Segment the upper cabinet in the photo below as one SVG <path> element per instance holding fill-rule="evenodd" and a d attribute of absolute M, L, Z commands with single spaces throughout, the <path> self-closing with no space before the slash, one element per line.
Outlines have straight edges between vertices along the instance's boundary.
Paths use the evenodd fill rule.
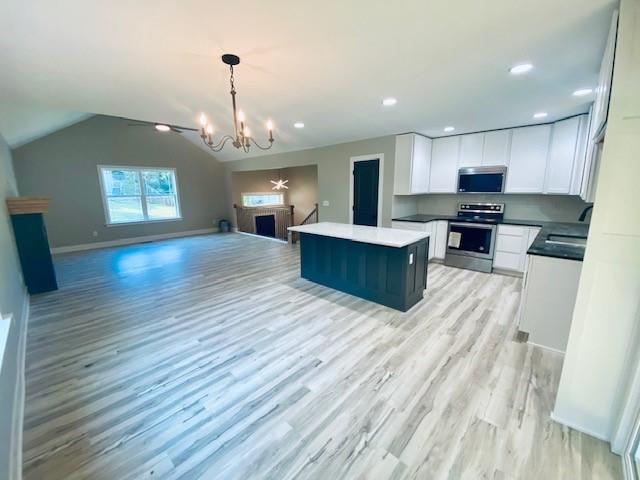
<path fill-rule="evenodd" d="M 458 167 L 499 166 L 508 166 L 511 135 L 511 129 L 500 130 L 460 135 L 460 151 Z"/>
<path fill-rule="evenodd" d="M 424 193 L 428 192 L 431 158 L 432 142 L 430 138 L 415 134 L 396 135 L 396 147 L 394 177 L 394 194 L 399 195 L 406 195 Z"/>
<path fill-rule="evenodd" d="M 512 129 L 504 129 L 502 130 L 489 131 L 484 133 L 484 143 L 482 163 L 483 166 L 508 166 L 509 162 L 509 156 L 511 145 L 511 141 Z"/>
<path fill-rule="evenodd" d="M 573 169 L 576 164 L 577 149 L 580 124 L 580 117 L 573 117 L 554 124 L 549 153 L 548 166 L 546 170 L 546 176 L 544 189 L 544 193 L 551 194 L 570 194 L 573 177 Z"/>
<path fill-rule="evenodd" d="M 542 193 L 543 191 L 551 131 L 551 125 L 538 125 L 527 127 L 517 128 L 513 130 L 505 193 Z"/>
<path fill-rule="evenodd" d="M 591 133 L 591 139 L 601 134 L 607 120 L 611 90 L 611 86 L 613 71 L 616 39 L 617 35 L 618 11 L 616 10 L 613 15 L 608 36 L 604 54 L 601 64 L 598 83 L 596 90 L 596 97 L 593 107 L 593 117 Z"/>
<path fill-rule="evenodd" d="M 452 136 L 433 139 L 429 191 L 431 193 L 455 193 L 457 189 L 457 181 L 458 159 L 460 148 L 460 136 Z"/>
<path fill-rule="evenodd" d="M 460 136 L 460 152 L 458 166 L 459 168 L 468 167 L 476 167 L 482 165 L 483 156 L 483 152 L 485 137 L 485 133 L 476 133 L 474 134 L 464 135 Z"/>
<path fill-rule="evenodd" d="M 394 194 L 403 195 L 426 193 L 457 193 L 458 168 L 486 166 L 507 166 L 505 193 L 580 195 L 584 187 L 585 158 L 589 155 L 587 151 L 590 116 L 585 114 L 573 117 L 550 124 L 538 125 L 431 139 L 415 134 L 396 135 L 396 152 Z"/>

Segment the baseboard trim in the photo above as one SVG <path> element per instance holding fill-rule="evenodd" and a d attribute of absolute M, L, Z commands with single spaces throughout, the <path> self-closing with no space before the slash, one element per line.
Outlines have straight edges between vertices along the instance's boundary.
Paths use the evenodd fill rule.
<path fill-rule="evenodd" d="M 596 432 L 577 425 L 572 422 L 567 421 L 556 415 L 554 411 L 552 411 L 550 416 L 552 420 L 556 422 L 566 426 L 570 428 L 588 435 L 605 442 L 610 444 L 610 439 L 601 434 Z"/>
<path fill-rule="evenodd" d="M 287 241 L 276 238 L 269 237 L 250 233 L 246 232 L 238 231 L 237 228 L 235 233 L 239 233 L 239 234 L 253 237 L 267 240 L 285 244 L 289 243 Z"/>
<path fill-rule="evenodd" d="M 9 476 L 11 480 L 22 480 L 22 447 L 25 398 L 25 369 L 26 343 L 29 315 L 29 296 L 25 288 L 22 315 L 19 327 L 19 341 L 16 378 L 16 383 L 14 393 L 14 400 L 12 416 L 12 430 L 10 451 Z"/>
<path fill-rule="evenodd" d="M 510 276 L 518 278 L 522 278 L 523 276 L 523 272 L 522 272 L 515 270 L 506 269 L 493 267 L 492 269 L 492 273 L 500 274 L 501 275 Z"/>
<path fill-rule="evenodd" d="M 527 344 L 545 350 L 563 355 L 564 356 L 566 352 L 550 347 L 538 344 L 527 340 Z"/>
<path fill-rule="evenodd" d="M 207 228 L 205 229 L 193 230 L 178 232 L 126 238 L 108 241 L 51 248 L 51 254 L 57 254 L 79 251 L 106 248 L 147 242 L 167 239 L 208 234 L 220 232 L 218 228 Z"/>

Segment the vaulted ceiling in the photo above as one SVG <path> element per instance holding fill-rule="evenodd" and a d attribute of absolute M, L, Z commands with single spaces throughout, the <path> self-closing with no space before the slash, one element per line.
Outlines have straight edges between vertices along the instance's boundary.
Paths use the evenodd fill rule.
<path fill-rule="evenodd" d="M 408 131 L 440 136 L 445 125 L 454 125 L 457 133 L 533 123 L 532 113 L 542 110 L 549 112 L 549 120 L 587 111 L 589 98 L 571 96 L 573 89 L 595 85 L 611 16 L 616 3 L 610 0 L 456 1 L 399 0 L 394 2 L 362 0 L 316 2 L 241 0 L 223 2 L 207 0 L 162 1 L 4 0 L 0 5 L 0 106 L 0 131 L 14 146 L 94 113 L 196 127 L 200 112 L 206 112 L 220 131 L 231 131 L 228 68 L 219 61 L 223 52 L 237 53 L 243 62 L 235 69 L 239 104 L 246 112 L 252 130 L 258 138 L 268 117 L 276 122 L 276 151 L 288 151 Z M 508 67 L 520 62 L 532 62 L 535 67 L 529 74 L 516 77 L 508 74 Z M 247 156 L 230 149 L 217 157 L 226 160 Z M 383 97 L 397 97 L 396 106 L 382 107 Z M 301 131 L 292 126 L 297 120 L 306 123 Z"/>

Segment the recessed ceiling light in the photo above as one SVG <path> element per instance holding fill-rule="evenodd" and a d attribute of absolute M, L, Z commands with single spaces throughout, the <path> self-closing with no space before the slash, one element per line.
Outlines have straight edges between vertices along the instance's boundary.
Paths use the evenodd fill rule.
<path fill-rule="evenodd" d="M 533 65 L 529 63 L 522 63 L 524 64 L 519 64 L 512 67 L 509 70 L 510 73 L 516 75 L 523 74 L 529 72 L 533 67 Z"/>
<path fill-rule="evenodd" d="M 396 104 L 397 103 L 397 99 L 392 97 L 388 97 L 388 98 L 383 99 L 382 104 L 385 106 L 392 106 Z"/>
<path fill-rule="evenodd" d="M 576 90 L 573 93 L 574 96 L 583 96 L 590 95 L 592 92 L 593 94 L 593 89 L 589 88 L 584 88 Z"/>
<path fill-rule="evenodd" d="M 455 129 L 456 128 L 452 126 L 448 126 L 443 129 L 445 133 L 446 132 L 453 132 Z"/>
<path fill-rule="evenodd" d="M 294 125 L 295 128 L 300 129 L 304 128 L 305 124 L 302 122 L 295 122 Z"/>
<path fill-rule="evenodd" d="M 161 132 L 165 132 L 170 131 L 170 126 L 163 124 L 155 124 L 156 131 L 157 130 Z"/>
<path fill-rule="evenodd" d="M 534 118 L 538 119 L 547 117 L 548 113 L 546 112 L 536 112 L 538 113 L 534 113 L 533 118 Z"/>

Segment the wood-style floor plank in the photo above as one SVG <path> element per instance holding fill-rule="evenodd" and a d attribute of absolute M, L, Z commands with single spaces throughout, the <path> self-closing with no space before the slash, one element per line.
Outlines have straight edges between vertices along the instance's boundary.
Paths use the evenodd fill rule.
<path fill-rule="evenodd" d="M 405 314 L 300 279 L 298 247 L 236 234 L 193 237 L 119 248 L 60 255 L 54 258 L 61 290 L 32 297 L 27 352 L 27 391 L 24 439 L 24 479 L 248 479 L 332 479 L 621 478 L 619 458 L 609 452 L 608 445 L 549 420 L 560 375 L 562 356 L 517 342 L 515 321 L 520 297 L 520 280 L 431 264 L 425 299 Z"/>

